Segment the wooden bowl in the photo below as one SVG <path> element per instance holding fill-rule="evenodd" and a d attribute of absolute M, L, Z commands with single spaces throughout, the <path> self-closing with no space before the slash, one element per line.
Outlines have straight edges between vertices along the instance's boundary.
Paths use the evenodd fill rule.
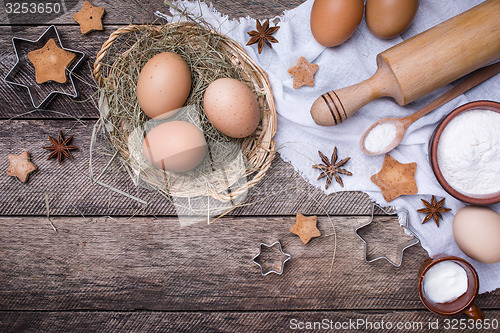
<path fill-rule="evenodd" d="M 500 202 L 500 191 L 483 195 L 474 195 L 461 193 L 452 187 L 445 179 L 439 167 L 437 153 L 437 149 L 442 132 L 452 119 L 458 115 L 458 114 L 476 109 L 490 110 L 495 112 L 500 113 L 500 103 L 491 101 L 475 101 L 463 105 L 450 112 L 438 125 L 433 133 L 429 142 L 429 158 L 432 169 L 440 185 L 452 196 L 462 201 L 478 205 L 487 205 Z"/>

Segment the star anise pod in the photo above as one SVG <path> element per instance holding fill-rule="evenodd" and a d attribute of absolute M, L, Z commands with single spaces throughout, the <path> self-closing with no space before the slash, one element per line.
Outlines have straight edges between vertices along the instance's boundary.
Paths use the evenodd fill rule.
<path fill-rule="evenodd" d="M 274 43 L 279 43 L 277 39 L 272 36 L 280 27 L 277 26 L 273 27 L 269 27 L 269 20 L 266 20 L 262 26 L 259 21 L 260 20 L 256 20 L 256 29 L 247 33 L 251 36 L 251 38 L 246 45 L 252 45 L 258 42 L 258 51 L 259 55 L 263 50 L 264 42 L 270 48 L 272 48 L 271 42 Z"/>
<path fill-rule="evenodd" d="M 345 169 L 339 168 L 350 160 L 350 157 L 343 159 L 337 163 L 337 147 L 335 147 L 330 161 L 328 159 L 321 151 L 318 151 L 319 156 L 324 164 L 320 164 L 314 165 L 312 167 L 321 171 L 322 171 L 320 175 L 317 180 L 327 177 L 325 188 L 327 190 L 332 181 L 333 176 L 338 184 L 339 183 L 341 187 L 344 187 L 343 182 L 339 174 L 350 176 L 354 175 Z"/>
<path fill-rule="evenodd" d="M 422 223 L 423 224 L 427 222 L 428 222 L 432 217 L 439 228 L 439 220 L 443 218 L 441 214 L 450 211 L 451 209 L 443 207 L 445 201 L 445 197 L 437 203 L 435 196 L 433 195 L 432 194 L 431 203 L 428 202 L 422 199 L 421 200 L 425 206 L 425 208 L 419 209 L 416 211 L 427 214 L 424 219 Z"/>
<path fill-rule="evenodd" d="M 46 146 L 42 148 L 52 151 L 48 158 L 48 160 L 53 158 L 57 156 L 60 165 L 63 160 L 65 156 L 69 159 L 73 159 L 72 155 L 70 154 L 70 150 L 75 150 L 79 148 L 76 146 L 70 146 L 68 145 L 73 138 L 73 136 L 68 137 L 70 138 L 64 139 L 63 136 L 62 131 L 59 131 L 59 135 L 57 140 L 49 136 L 49 139 L 52 144 L 51 146 Z"/>

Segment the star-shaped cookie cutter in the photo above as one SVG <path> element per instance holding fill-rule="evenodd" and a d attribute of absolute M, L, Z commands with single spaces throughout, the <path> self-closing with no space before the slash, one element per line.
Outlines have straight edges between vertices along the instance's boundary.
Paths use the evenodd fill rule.
<path fill-rule="evenodd" d="M 17 60 L 16 63 L 5 77 L 4 82 L 19 86 L 24 87 L 28 90 L 31 101 L 33 105 L 36 109 L 43 107 L 57 94 L 61 94 L 76 98 L 78 94 L 72 78 L 73 71 L 80 65 L 86 56 L 83 52 L 65 48 L 62 45 L 59 35 L 55 26 L 51 25 L 36 41 L 21 38 L 13 37 L 12 41 Z M 50 81 L 39 85 L 35 80 L 35 71 L 27 56 L 28 52 L 42 48 L 50 39 L 54 39 L 57 45 L 64 50 L 75 53 L 77 56 L 68 69 L 68 81 L 64 84 Z"/>
<path fill-rule="evenodd" d="M 393 207 L 385 208 L 372 201 L 371 217 L 369 222 L 356 228 L 355 231 L 356 235 L 363 241 L 364 245 L 364 259 L 367 263 L 371 263 L 377 260 L 382 259 L 386 259 L 390 263 L 396 267 L 400 267 L 402 263 L 403 255 L 405 250 L 410 247 L 419 243 L 420 241 L 418 237 L 409 227 L 409 212 L 405 209 L 401 209 L 397 210 Z M 398 251 L 400 254 L 396 263 L 384 255 L 372 259 L 368 259 L 368 245 L 366 241 L 362 237 L 359 233 L 360 230 L 366 227 L 372 223 L 374 215 L 375 207 L 380 208 L 385 214 L 390 215 L 395 215 L 397 214 L 400 226 L 404 229 L 404 232 L 412 238 L 406 242 L 398 244 Z"/>
<path fill-rule="evenodd" d="M 283 273 L 285 263 L 289 260 L 291 259 L 291 255 L 284 252 L 281 245 L 280 241 L 276 241 L 270 245 L 264 243 L 260 243 L 259 248 L 259 253 L 255 256 L 253 257 L 252 261 L 260 267 L 261 275 L 265 276 L 271 273 L 274 273 L 280 275 Z M 263 266 L 258 262 L 256 260 L 262 253 L 262 247 L 265 246 L 266 248 L 270 248 L 276 245 L 277 243 L 279 246 L 279 250 L 286 258 L 282 262 L 280 271 L 275 271 L 277 270 L 272 269 L 264 273 Z"/>

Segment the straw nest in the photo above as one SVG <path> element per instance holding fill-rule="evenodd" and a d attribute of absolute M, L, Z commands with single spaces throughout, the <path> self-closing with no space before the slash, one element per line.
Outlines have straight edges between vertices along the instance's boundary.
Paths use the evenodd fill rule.
<path fill-rule="evenodd" d="M 222 202 L 231 202 L 255 185 L 264 177 L 275 155 L 275 143 L 273 139 L 277 126 L 275 106 L 271 89 L 266 73 L 251 59 L 237 42 L 197 22 L 180 22 L 163 25 L 131 25 L 123 27 L 112 33 L 99 52 L 94 65 L 94 75 L 100 87 L 100 120 L 110 147 L 116 153 L 136 184 L 141 181 L 169 196 L 184 198 L 207 196 Z M 168 120 L 184 120 L 192 122 L 203 131 L 210 151 L 202 164 L 192 171 L 176 174 L 157 169 L 144 159 L 141 152 L 144 135 L 161 121 L 148 119 L 139 108 L 136 95 L 136 85 L 140 70 L 148 60 L 156 54 L 169 51 L 182 55 L 192 70 L 192 89 L 184 109 Z M 231 77 L 245 82 L 257 95 L 260 106 L 261 122 L 255 133 L 244 139 L 232 139 L 218 132 L 210 123 L 203 111 L 203 94 L 209 84 L 221 77 Z"/>

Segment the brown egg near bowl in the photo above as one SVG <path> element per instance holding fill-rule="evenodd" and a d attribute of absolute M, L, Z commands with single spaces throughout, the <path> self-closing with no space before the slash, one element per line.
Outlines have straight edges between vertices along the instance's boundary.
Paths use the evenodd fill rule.
<path fill-rule="evenodd" d="M 500 202 L 500 103 L 491 101 L 475 101 L 461 106 L 449 113 L 437 126 L 429 142 L 429 158 L 432 169 L 439 183 L 449 194 L 462 201 L 479 205 L 487 205 Z"/>

